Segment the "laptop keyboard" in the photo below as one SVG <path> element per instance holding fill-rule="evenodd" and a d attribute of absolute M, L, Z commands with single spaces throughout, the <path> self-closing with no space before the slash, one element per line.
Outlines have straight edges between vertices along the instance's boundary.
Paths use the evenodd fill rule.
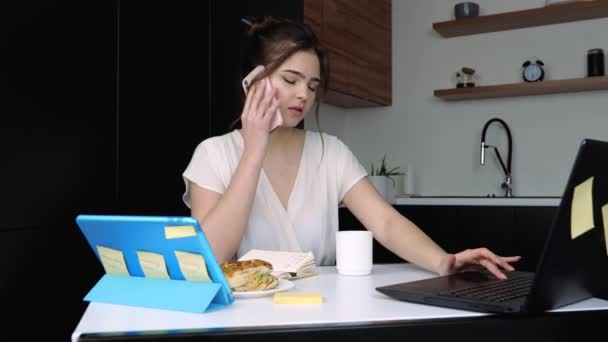
<path fill-rule="evenodd" d="M 477 285 L 471 287 L 455 290 L 446 291 L 439 294 L 443 295 L 475 299 L 494 302 L 503 302 L 526 296 L 530 289 L 534 276 L 530 275 L 513 279 L 509 278 L 505 280 Z"/>

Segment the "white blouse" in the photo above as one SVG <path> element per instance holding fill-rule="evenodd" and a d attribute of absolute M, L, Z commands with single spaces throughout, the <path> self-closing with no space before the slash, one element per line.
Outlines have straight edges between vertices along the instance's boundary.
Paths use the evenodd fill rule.
<path fill-rule="evenodd" d="M 259 249 L 301 252 L 312 251 L 318 265 L 335 265 L 335 234 L 338 230 L 338 213 L 339 205 L 350 188 L 359 180 L 368 174 L 346 145 L 334 136 L 318 132 L 306 131 L 302 157 L 297 175 L 285 210 L 263 169 L 260 175 L 249 221 L 237 253 L 237 258 L 254 248 Z M 203 188 L 223 194 L 226 190 L 237 167 L 244 148 L 244 140 L 238 129 L 224 135 L 206 139 L 198 145 L 189 164 L 182 175 L 186 186 L 183 200 L 187 206 L 191 208 L 189 180 Z"/>

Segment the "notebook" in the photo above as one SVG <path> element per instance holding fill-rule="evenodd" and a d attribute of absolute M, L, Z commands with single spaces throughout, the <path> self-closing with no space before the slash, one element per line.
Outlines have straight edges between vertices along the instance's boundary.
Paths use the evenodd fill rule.
<path fill-rule="evenodd" d="M 583 139 L 579 147 L 558 209 L 552 222 L 540 259 L 534 272 L 523 272 L 515 271 L 507 273 L 508 280 L 499 280 L 488 272 L 466 272 L 416 281 L 380 286 L 376 290 L 397 300 L 490 313 L 530 313 L 547 311 L 571 304 L 593 297 L 606 297 L 608 287 L 608 142 L 588 139 Z"/>
<path fill-rule="evenodd" d="M 273 270 L 272 274 L 279 278 L 288 279 L 293 280 L 311 276 L 317 274 L 313 252 L 293 252 L 266 250 L 252 249 L 241 257 L 239 261 L 245 260 L 258 259 L 266 261 L 273 265 Z"/>

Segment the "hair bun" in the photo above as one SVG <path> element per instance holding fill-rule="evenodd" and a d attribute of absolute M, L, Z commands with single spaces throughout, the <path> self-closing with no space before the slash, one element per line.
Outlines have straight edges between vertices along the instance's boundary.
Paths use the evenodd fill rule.
<path fill-rule="evenodd" d="M 260 19 L 253 17 L 244 17 L 241 21 L 248 25 L 247 33 L 249 36 L 262 35 L 270 28 L 276 25 L 281 23 L 281 21 L 275 18 L 266 16 Z"/>

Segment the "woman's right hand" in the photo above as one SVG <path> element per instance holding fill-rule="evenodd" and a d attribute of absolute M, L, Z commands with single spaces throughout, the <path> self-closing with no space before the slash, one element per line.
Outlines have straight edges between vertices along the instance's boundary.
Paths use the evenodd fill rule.
<path fill-rule="evenodd" d="M 265 155 L 271 129 L 271 122 L 278 108 L 278 101 L 275 96 L 276 90 L 271 84 L 268 78 L 265 78 L 252 85 L 246 99 L 243 111 L 241 115 L 242 129 L 242 133 L 245 143 L 245 151 L 256 154 L 263 158 Z"/>

